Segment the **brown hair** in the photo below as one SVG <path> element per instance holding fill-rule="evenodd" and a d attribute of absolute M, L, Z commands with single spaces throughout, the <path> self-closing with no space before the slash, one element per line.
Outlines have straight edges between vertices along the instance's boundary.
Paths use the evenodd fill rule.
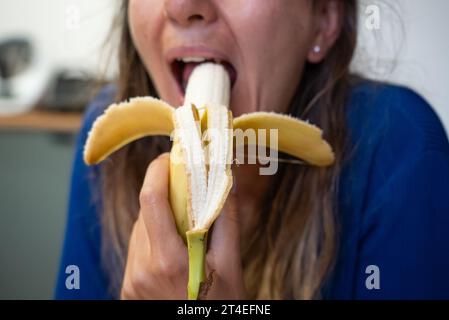
<path fill-rule="evenodd" d="M 245 243 L 242 253 L 246 287 L 251 298 L 274 299 L 311 299 L 320 297 L 320 290 L 332 266 L 337 248 L 337 223 L 336 219 L 338 182 L 347 146 L 345 112 L 350 84 L 349 66 L 355 49 L 357 30 L 357 0 L 341 0 L 343 15 L 341 35 L 324 60 L 319 64 L 307 64 L 302 79 L 288 111 L 292 115 L 309 120 L 323 129 L 324 136 L 333 147 L 336 157 L 335 165 L 327 168 L 320 168 L 282 163 L 264 199 L 258 228 Z M 103 191 L 103 239 L 102 244 L 103 262 L 110 275 L 111 290 L 118 295 L 123 275 L 130 232 L 139 211 L 138 196 L 148 164 L 159 154 L 170 150 L 170 140 L 160 137 L 150 137 L 134 142 L 114 154 L 101 168 Z M 119 72 L 116 101 L 121 101 L 134 96 L 158 96 L 132 41 L 128 26 L 127 15 L 128 1 L 124 0 L 120 16 L 121 33 L 119 51 Z M 313 1 L 314 6 L 319 1 Z"/>

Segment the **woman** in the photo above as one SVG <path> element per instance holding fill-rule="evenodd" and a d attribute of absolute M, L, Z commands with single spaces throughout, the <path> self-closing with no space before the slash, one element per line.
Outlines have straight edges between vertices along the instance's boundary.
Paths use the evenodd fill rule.
<path fill-rule="evenodd" d="M 79 139 L 73 174 L 67 232 L 56 296 L 62 298 L 184 299 L 186 295 L 187 263 L 186 248 L 176 231 L 167 197 L 168 158 L 169 140 L 160 138 L 145 138 L 122 149 L 101 167 L 87 168 L 82 161 L 82 148 L 91 125 L 109 103 L 137 96 L 158 96 L 174 106 L 182 104 L 182 93 L 171 67 L 174 59 L 194 56 L 224 60 L 232 65 L 237 75 L 232 91 L 231 106 L 234 116 L 258 110 L 285 112 L 310 121 L 322 128 L 336 155 L 336 164 L 324 169 L 283 162 L 275 177 L 259 176 L 257 167 L 244 165 L 234 168 L 235 188 L 213 230 L 207 255 L 207 271 L 214 270 L 213 283 L 206 298 L 213 299 L 263 298 L 268 299 L 348 299 L 449 298 L 449 229 L 449 145 L 442 125 L 430 106 L 413 92 L 404 88 L 366 81 L 350 75 L 348 69 L 356 44 L 357 0 L 264 0 L 262 5 L 260 0 L 128 0 L 123 5 L 118 84 L 103 90 L 89 107 Z M 80 290 L 66 288 L 67 265 L 77 265 L 80 271 Z"/>

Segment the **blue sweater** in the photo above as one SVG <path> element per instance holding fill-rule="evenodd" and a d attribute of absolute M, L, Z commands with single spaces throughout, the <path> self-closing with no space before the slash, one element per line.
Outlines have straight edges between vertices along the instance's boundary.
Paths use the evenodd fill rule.
<path fill-rule="evenodd" d="M 347 115 L 350 139 L 355 148 L 350 160 L 342 172 L 339 191 L 339 247 L 334 268 L 325 284 L 322 296 L 327 299 L 449 299 L 449 145 L 446 134 L 439 119 L 431 108 L 420 96 L 405 88 L 369 82 L 365 82 L 352 88 Z M 96 167 L 87 167 L 82 160 L 83 146 L 92 123 L 111 101 L 114 93 L 114 87 L 108 86 L 90 104 L 78 139 L 72 177 L 66 234 L 56 292 L 56 299 L 109 299 L 107 275 L 102 268 L 100 259 L 101 229 L 97 202 L 93 199 L 99 192 Z M 65 268 L 70 265 L 76 265 L 80 272 L 80 290 L 67 290 L 66 279 L 71 273 Z"/>

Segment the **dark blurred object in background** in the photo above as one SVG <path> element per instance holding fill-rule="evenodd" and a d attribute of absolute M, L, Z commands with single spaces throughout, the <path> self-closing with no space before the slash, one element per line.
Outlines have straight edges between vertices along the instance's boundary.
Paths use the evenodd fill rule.
<path fill-rule="evenodd" d="M 51 71 L 51 67 L 46 56 L 42 53 L 34 39 L 23 35 L 16 35 L 0 38 L 0 116 L 16 115 L 28 112 L 34 107 L 42 96 L 49 82 Z"/>
<path fill-rule="evenodd" d="M 101 85 L 96 79 L 85 72 L 81 71 L 69 70 L 58 70 L 54 75 L 44 96 L 39 104 L 40 107 L 47 110 L 58 111 L 82 111 L 91 99 L 95 89 Z"/>
<path fill-rule="evenodd" d="M 87 104 L 91 99 L 96 89 L 102 85 L 88 72 L 84 71 L 81 67 L 73 68 L 55 69 L 45 55 L 41 54 L 32 39 L 19 35 L 8 38 L 0 39 L 0 115 L 13 115 L 25 113 L 36 107 L 50 111 L 56 111 L 79 112 L 84 110 Z"/>
<path fill-rule="evenodd" d="M 1 80 L 0 85 L 0 96 L 5 97 L 12 97 L 13 93 L 10 82 L 11 78 L 25 71 L 30 66 L 33 52 L 31 44 L 27 39 L 16 38 L 14 39 L 10 39 L 0 43 L 0 76 Z"/>

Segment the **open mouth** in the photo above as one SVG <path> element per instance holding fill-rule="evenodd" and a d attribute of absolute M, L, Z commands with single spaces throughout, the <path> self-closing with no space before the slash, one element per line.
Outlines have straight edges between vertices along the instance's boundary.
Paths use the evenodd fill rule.
<path fill-rule="evenodd" d="M 212 59 L 201 57 L 185 57 L 181 58 L 177 58 L 171 62 L 171 70 L 178 85 L 179 89 L 182 93 L 184 97 L 188 81 L 194 69 L 199 65 L 205 63 L 211 63 L 209 62 L 220 64 L 225 68 L 229 75 L 231 83 L 231 90 L 237 79 L 237 74 L 236 70 L 232 64 L 226 61 L 216 59 Z"/>

